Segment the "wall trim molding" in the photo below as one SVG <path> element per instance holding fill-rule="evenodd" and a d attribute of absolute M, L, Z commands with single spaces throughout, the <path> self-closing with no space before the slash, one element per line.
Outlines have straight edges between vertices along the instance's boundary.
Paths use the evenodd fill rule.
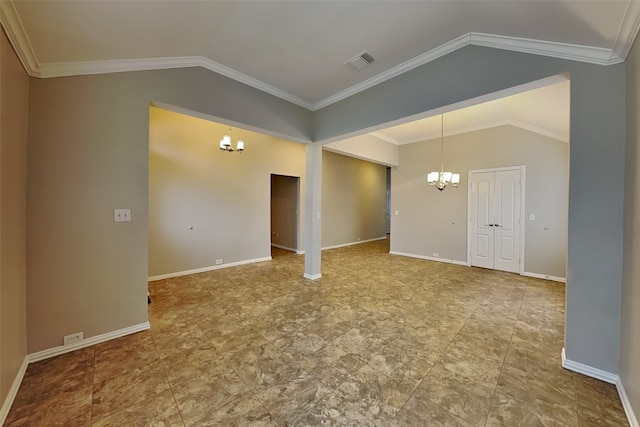
<path fill-rule="evenodd" d="M 267 261 L 272 261 L 272 256 L 266 257 L 246 260 L 212 266 L 195 269 L 176 272 L 153 276 L 148 277 L 148 282 L 183 276 L 211 271 L 221 269 L 237 266 Z"/>
<path fill-rule="evenodd" d="M 25 375 L 28 364 L 27 357 L 25 357 L 20 367 L 5 399 L 0 410 L 0 426 L 4 425 L 5 422 L 17 394 L 20 386 Z"/>
<path fill-rule="evenodd" d="M 150 322 L 146 322 L 88 338 L 70 345 L 64 346 L 60 346 L 47 349 L 34 353 L 29 354 L 26 358 L 28 363 L 31 363 L 43 360 L 70 352 L 76 350 L 80 349 L 135 333 L 150 329 Z"/>
<path fill-rule="evenodd" d="M 322 274 L 312 274 L 304 273 L 303 277 L 306 279 L 311 280 L 316 280 L 321 278 L 322 276 Z"/>
<path fill-rule="evenodd" d="M 640 424 L 634 412 L 630 402 L 623 384 L 619 376 L 618 377 L 616 384 L 620 398 L 628 420 L 631 427 L 640 427 Z"/>
<path fill-rule="evenodd" d="M 473 32 L 462 35 L 366 80 L 336 93 L 316 102 L 310 102 L 210 59 L 200 56 L 167 57 L 136 59 L 55 63 L 39 63 L 24 27 L 11 0 L 0 0 L 0 22 L 26 71 L 30 76 L 43 78 L 79 75 L 90 75 L 134 71 L 195 67 L 202 67 L 219 74 L 309 110 L 316 111 L 453 52 L 470 45 L 486 47 L 551 57 L 600 65 L 611 65 L 624 62 L 640 28 L 640 7 L 636 2 L 630 1 L 612 48 L 605 48 Z"/>
<path fill-rule="evenodd" d="M 640 29 L 640 3 L 636 1 L 629 1 L 617 36 L 612 49 L 623 61 L 626 59 L 633 45 L 633 43 Z"/>
<path fill-rule="evenodd" d="M 401 252 L 393 251 L 388 252 L 392 255 L 403 256 L 420 259 L 439 262 L 452 264 L 464 266 L 468 266 L 467 262 L 465 261 L 453 260 L 433 257 L 415 254 Z"/>
<path fill-rule="evenodd" d="M 339 248 L 356 245 L 370 242 L 383 240 L 387 239 L 387 238 L 386 234 L 385 236 L 381 237 L 363 240 L 347 243 L 336 245 L 324 247 L 321 248 L 321 250 L 327 250 Z"/>
<path fill-rule="evenodd" d="M 299 252 L 297 249 L 273 243 L 271 243 L 271 246 L 277 248 L 292 252 L 296 253 L 300 253 Z"/>
<path fill-rule="evenodd" d="M 539 40 L 473 32 L 470 35 L 470 44 L 474 45 L 494 48 L 557 58 L 600 65 L 613 65 L 623 62 L 625 58 L 619 57 L 612 49 L 597 47 Z"/>
<path fill-rule="evenodd" d="M 67 353 L 128 335 L 150 329 L 150 324 L 148 321 L 135 325 L 88 338 L 71 345 L 54 347 L 26 355 L 18 371 L 10 389 L 0 409 L 0 426 L 4 424 L 12 406 L 29 364 Z"/>
<path fill-rule="evenodd" d="M 612 384 L 616 384 L 618 380 L 618 375 L 578 362 L 576 362 L 566 358 L 565 348 L 563 347 L 561 354 L 562 360 L 562 366 L 566 369 L 606 382 Z"/>
<path fill-rule="evenodd" d="M 554 276 L 542 274 L 527 272 L 526 271 L 521 274 L 524 276 L 548 280 L 559 282 L 566 283 L 566 278 L 557 276 Z"/>
<path fill-rule="evenodd" d="M 615 385 L 624 408 L 626 415 L 631 427 L 640 427 L 640 425 L 629 400 L 626 391 L 619 375 L 607 372 L 579 362 L 576 362 L 566 358 L 565 348 L 563 347 L 561 354 L 562 362 L 562 366 L 566 369 Z"/>
<path fill-rule="evenodd" d="M 7 0 L 0 0 L 0 23 L 5 30 L 5 32 L 19 59 L 28 75 L 35 77 L 42 77 L 40 70 L 40 66 L 25 29 L 12 2 Z"/>

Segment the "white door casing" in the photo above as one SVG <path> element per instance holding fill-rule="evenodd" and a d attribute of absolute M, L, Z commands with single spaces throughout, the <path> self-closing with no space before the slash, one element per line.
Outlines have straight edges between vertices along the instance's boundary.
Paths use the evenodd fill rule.
<path fill-rule="evenodd" d="M 506 271 L 522 273 L 521 256 L 523 213 L 522 185 L 524 172 L 524 167 L 516 167 L 469 172 L 469 234 L 468 238 L 469 252 L 469 265 Z"/>

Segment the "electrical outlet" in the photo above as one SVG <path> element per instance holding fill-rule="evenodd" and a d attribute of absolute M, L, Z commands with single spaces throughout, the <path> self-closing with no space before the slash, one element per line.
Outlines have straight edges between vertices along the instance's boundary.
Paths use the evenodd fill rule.
<path fill-rule="evenodd" d="M 223 259 L 216 259 L 215 262 L 216 265 L 220 265 L 223 264 Z"/>
<path fill-rule="evenodd" d="M 433 254 L 434 257 L 439 257 L 439 253 L 435 252 Z"/>
<path fill-rule="evenodd" d="M 131 210 L 129 209 L 114 209 L 114 222 L 126 222 L 131 221 Z"/>
<path fill-rule="evenodd" d="M 63 345 L 68 345 L 73 344 L 79 342 L 83 340 L 83 332 L 79 332 L 73 334 L 67 335 L 63 337 Z"/>

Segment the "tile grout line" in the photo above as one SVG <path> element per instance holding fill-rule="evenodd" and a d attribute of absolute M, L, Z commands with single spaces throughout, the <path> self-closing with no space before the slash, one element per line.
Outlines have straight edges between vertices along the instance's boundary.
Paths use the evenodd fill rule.
<path fill-rule="evenodd" d="M 495 399 L 496 393 L 502 372 L 504 368 L 507 356 L 511 347 L 511 343 L 515 334 L 517 323 L 519 319 L 523 304 L 529 290 L 528 284 L 526 287 L 524 295 L 520 303 L 513 327 L 513 328 L 506 351 L 503 357 L 502 362 L 500 366 L 500 372 L 498 376 L 498 379 L 494 387 L 490 401 L 489 409 L 486 416 L 485 421 L 485 426 L 487 425 Z"/>
<path fill-rule="evenodd" d="M 183 427 L 187 425 L 185 421 L 181 410 L 174 393 L 171 383 L 168 378 L 166 369 L 165 364 L 161 359 L 160 354 L 153 331 L 153 325 L 151 325 L 149 330 L 150 334 L 158 360 L 162 368 L 164 376 L 170 391 L 172 395 L 173 400 L 181 420 L 183 424 Z M 175 296 L 176 298 L 180 299 L 174 292 L 170 289 L 171 294 Z"/>

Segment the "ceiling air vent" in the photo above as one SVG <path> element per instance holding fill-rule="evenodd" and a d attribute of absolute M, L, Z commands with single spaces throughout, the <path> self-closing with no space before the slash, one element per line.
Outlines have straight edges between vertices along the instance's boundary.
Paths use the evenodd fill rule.
<path fill-rule="evenodd" d="M 364 68 L 375 61 L 375 60 L 371 55 L 366 52 L 364 52 L 346 62 L 348 64 L 352 66 L 355 70 L 360 70 Z"/>

